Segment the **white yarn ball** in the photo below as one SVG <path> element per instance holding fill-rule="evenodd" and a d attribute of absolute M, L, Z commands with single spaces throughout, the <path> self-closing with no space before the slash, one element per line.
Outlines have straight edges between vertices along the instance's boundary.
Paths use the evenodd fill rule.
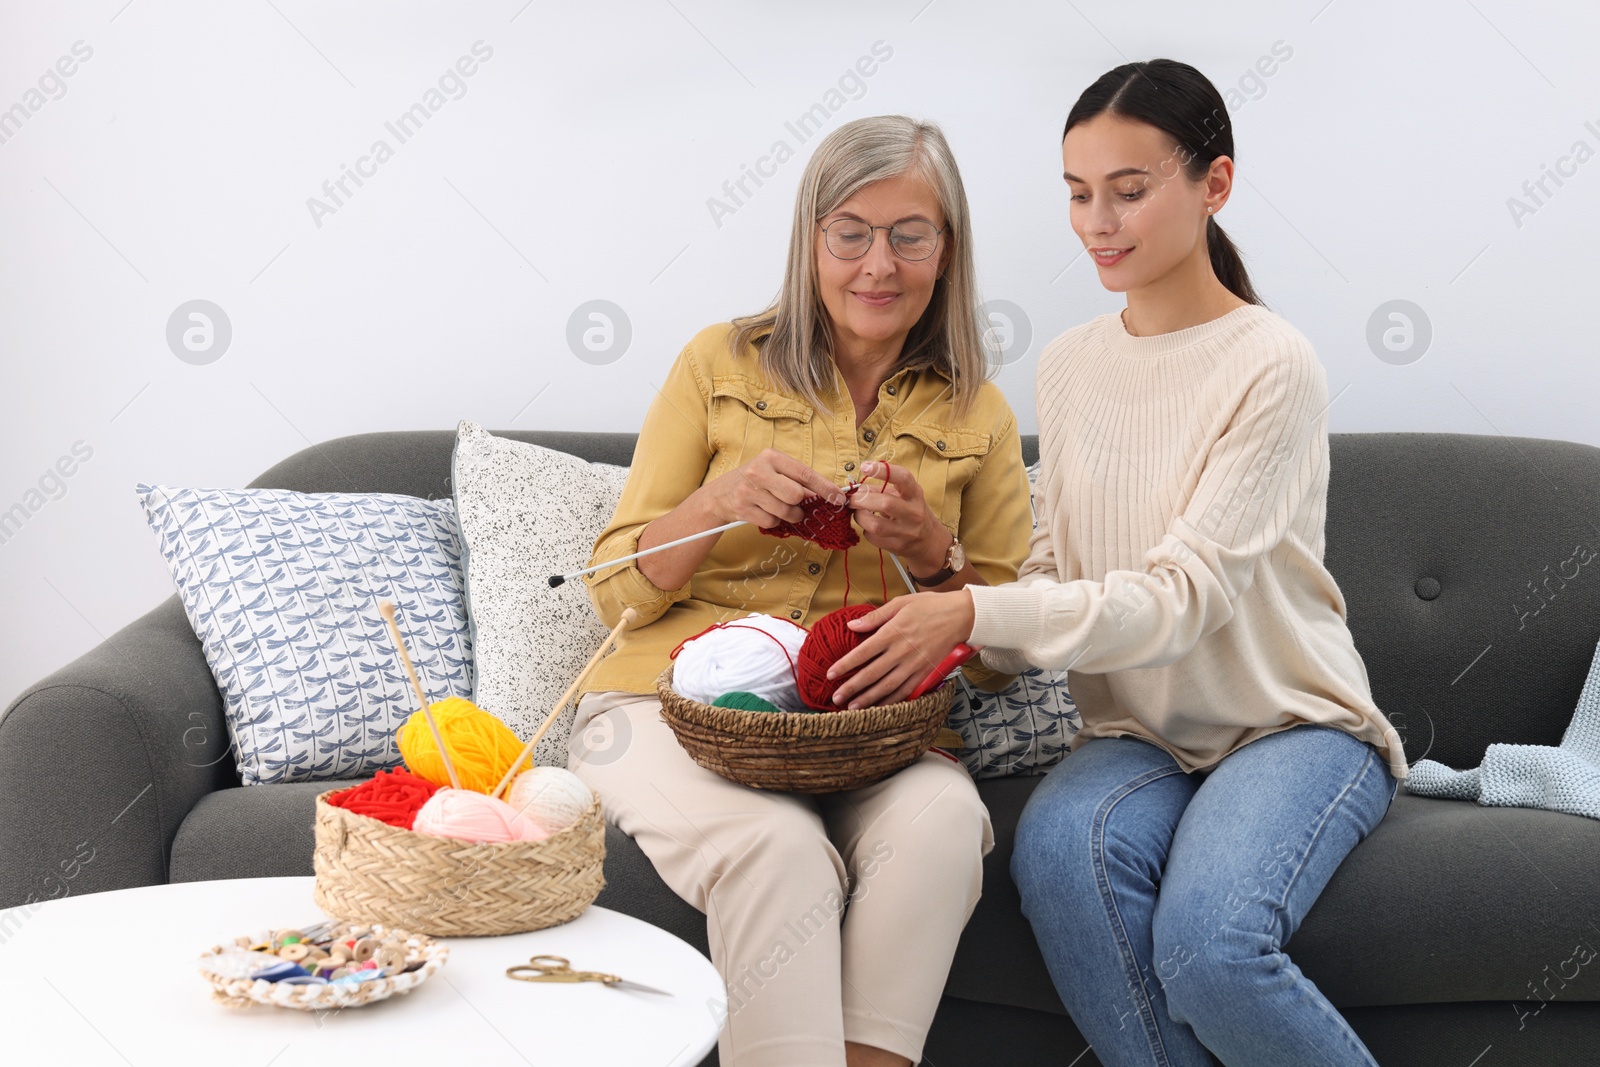
<path fill-rule="evenodd" d="M 808 631 L 789 620 L 754 612 L 749 617 L 733 620 L 685 643 L 673 664 L 673 689 L 683 696 L 709 705 L 724 694 L 737 691 L 749 692 L 787 711 L 808 710 L 797 689 L 795 670 Z"/>
<path fill-rule="evenodd" d="M 546 766 L 537 766 L 515 777 L 507 795 L 507 801 L 512 808 L 552 835 L 571 826 L 592 806 L 593 794 L 583 781 L 566 769 Z"/>

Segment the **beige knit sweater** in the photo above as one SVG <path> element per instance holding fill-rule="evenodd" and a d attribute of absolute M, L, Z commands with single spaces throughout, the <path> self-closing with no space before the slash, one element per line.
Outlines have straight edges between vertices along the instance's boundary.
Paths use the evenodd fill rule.
<path fill-rule="evenodd" d="M 1036 389 L 1042 460 L 1036 528 L 1017 581 L 996 586 L 968 585 L 977 612 L 971 643 L 984 646 L 982 662 L 1000 671 L 1070 668 L 1069 686 L 1084 722 L 1071 747 L 1097 737 L 1134 735 L 1157 743 L 1187 772 L 1208 767 L 1252 740 L 1308 721 L 1337 727 L 1377 746 L 1397 779 L 1408 773 L 1401 739 L 1373 702 L 1366 670 L 1347 627 L 1345 599 L 1323 562 L 1328 466 L 1326 374 L 1308 340 L 1281 316 L 1249 304 L 1196 327 L 1154 336 L 1128 335 L 1119 314 L 1105 314 L 1056 338 L 1040 356 Z"/>

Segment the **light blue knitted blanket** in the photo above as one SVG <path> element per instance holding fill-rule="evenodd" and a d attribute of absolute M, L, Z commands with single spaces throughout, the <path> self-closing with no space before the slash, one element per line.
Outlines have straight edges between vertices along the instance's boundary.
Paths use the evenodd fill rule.
<path fill-rule="evenodd" d="M 1600 649 L 1598 647 L 1574 715 L 1558 747 L 1490 743 L 1479 768 L 1457 771 L 1431 760 L 1420 760 L 1410 768 L 1406 783 L 1408 791 L 1415 795 L 1477 801 L 1480 805 L 1529 807 L 1600 818 Z"/>

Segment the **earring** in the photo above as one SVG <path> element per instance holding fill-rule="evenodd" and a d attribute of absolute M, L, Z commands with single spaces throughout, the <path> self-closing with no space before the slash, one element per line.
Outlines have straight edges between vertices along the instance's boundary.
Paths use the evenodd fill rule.
<path fill-rule="evenodd" d="M 1214 207 L 1212 206 L 1208 206 L 1207 209 L 1208 214 L 1214 212 Z"/>

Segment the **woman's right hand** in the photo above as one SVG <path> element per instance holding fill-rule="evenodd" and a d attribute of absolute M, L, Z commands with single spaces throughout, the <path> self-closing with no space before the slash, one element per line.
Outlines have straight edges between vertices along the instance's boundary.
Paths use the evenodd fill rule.
<path fill-rule="evenodd" d="M 638 550 L 644 550 L 738 520 L 746 520 L 765 530 L 783 521 L 798 522 L 804 515 L 799 503 L 814 494 L 843 507 L 847 497 L 819 473 L 785 453 L 768 448 L 748 462 L 700 486 L 674 510 L 648 523 L 637 539 Z M 687 585 L 721 535 L 697 538 L 639 559 L 636 566 L 651 583 L 664 590 L 677 590 Z"/>
<path fill-rule="evenodd" d="M 779 450 L 768 447 L 746 463 L 701 486 L 705 505 L 716 518 L 715 526 L 743 519 L 765 530 L 782 522 L 797 522 L 804 516 L 800 503 L 812 496 L 820 497 L 836 507 L 842 507 L 847 499 L 840 489 L 813 469 Z"/>

